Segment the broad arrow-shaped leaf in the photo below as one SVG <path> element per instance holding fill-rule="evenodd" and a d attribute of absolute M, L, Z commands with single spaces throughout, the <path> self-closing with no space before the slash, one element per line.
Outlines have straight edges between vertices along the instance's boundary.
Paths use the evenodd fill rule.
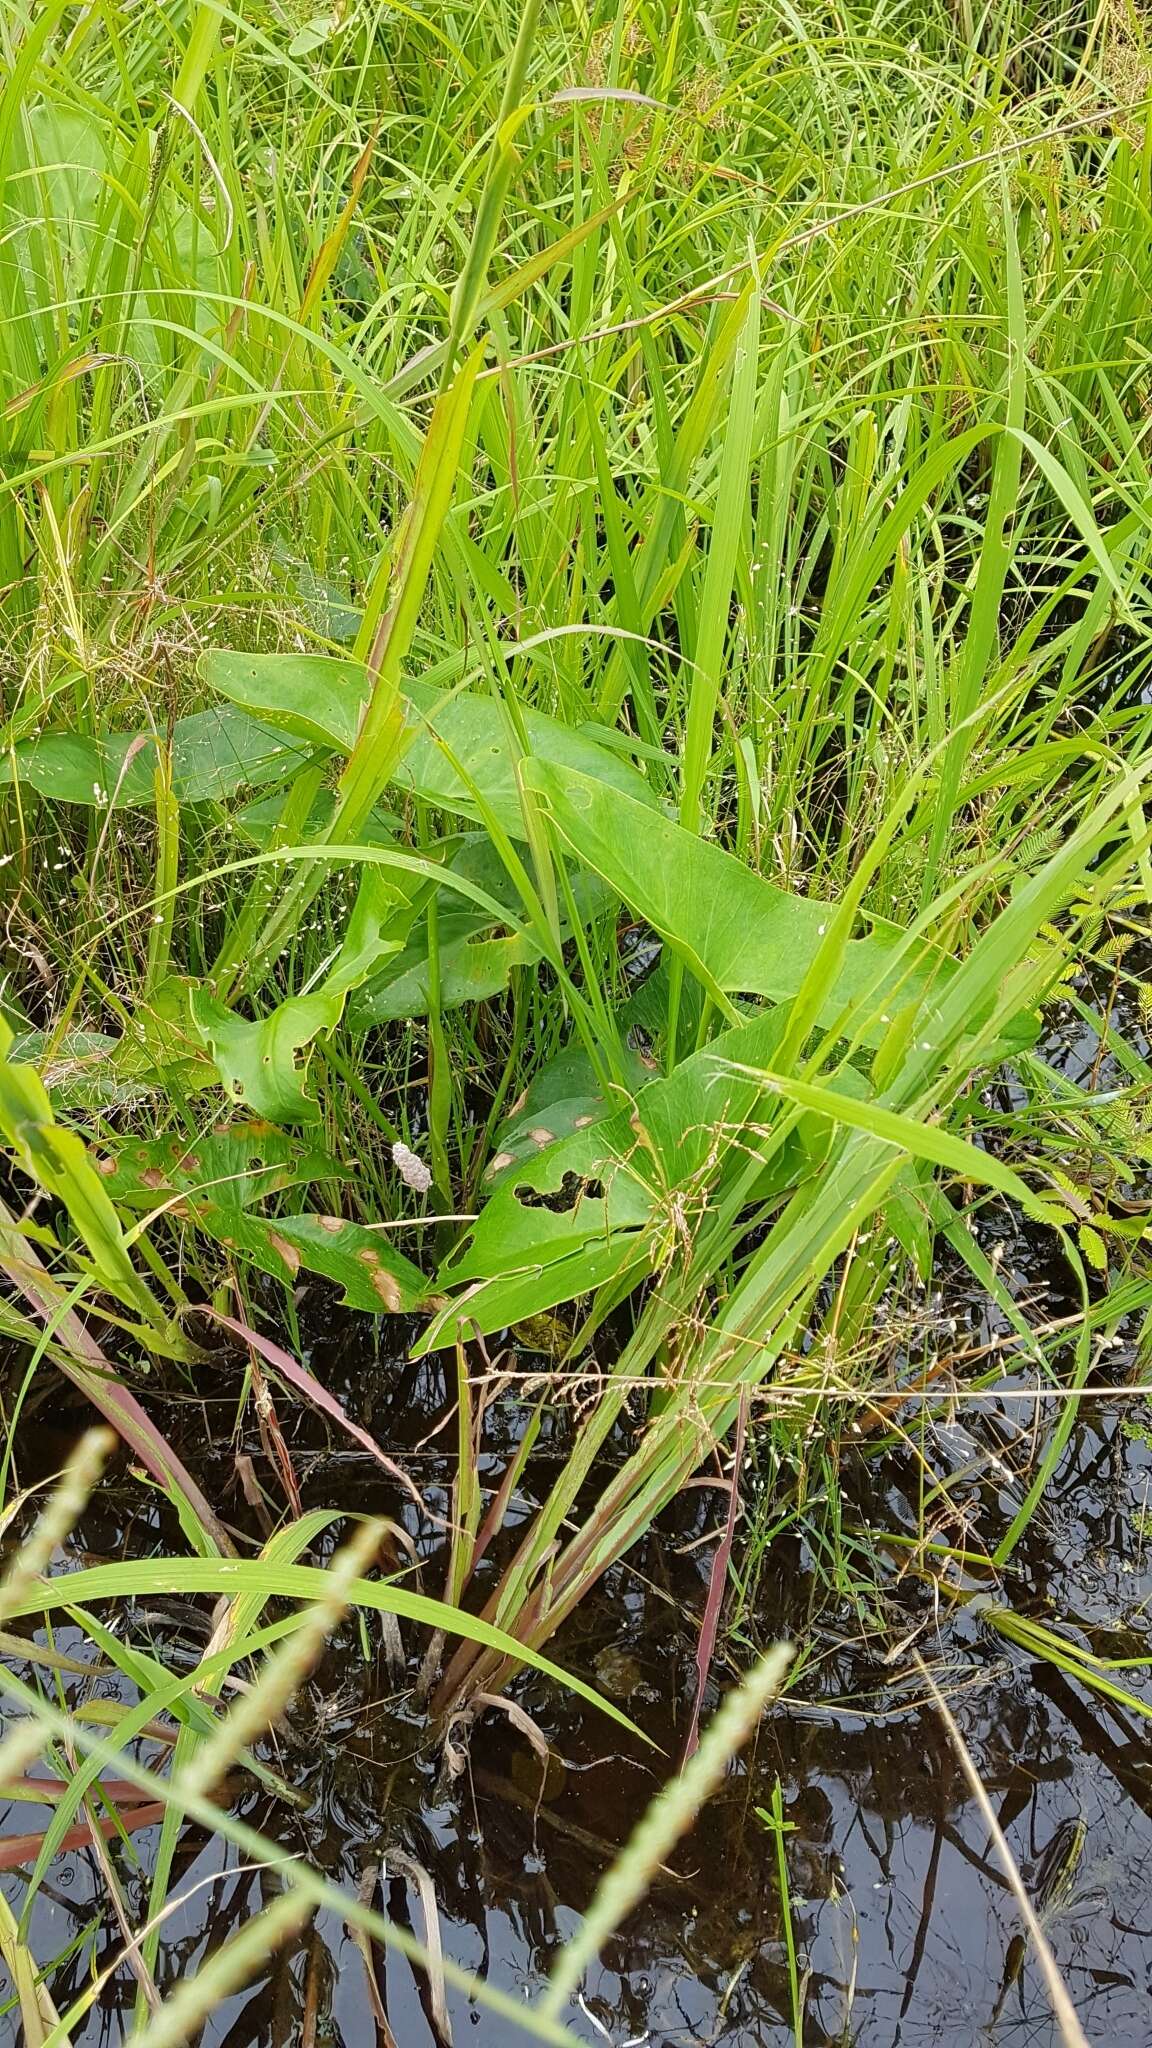
<path fill-rule="evenodd" d="M 795 996 L 817 956 L 834 907 L 792 894 L 768 882 L 718 845 L 701 840 L 672 820 L 599 781 L 538 759 L 524 764 L 524 780 L 544 799 L 560 838 L 668 942 L 724 1008 L 726 996 L 759 995 L 780 1004 Z M 852 1028 L 869 1045 L 880 1043 L 892 1012 L 942 986 L 955 970 L 948 955 L 892 925 L 875 920 L 867 936 L 850 942 L 822 1009 L 822 1022 L 831 1025 L 853 1002 L 862 1004 Z"/>

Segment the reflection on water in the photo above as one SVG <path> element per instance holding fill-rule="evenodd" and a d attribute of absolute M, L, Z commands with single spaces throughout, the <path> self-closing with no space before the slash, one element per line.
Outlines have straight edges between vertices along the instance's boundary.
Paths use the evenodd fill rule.
<path fill-rule="evenodd" d="M 804 1975 L 804 2042 L 811 2048 L 1055 2042 L 1045 1994 L 950 1748 L 904 1661 L 884 1664 L 890 1637 L 871 1641 L 826 1613 L 811 1631 L 820 1649 L 785 1708 L 772 1715 L 641 1907 L 610 1944 L 569 2015 L 574 2035 L 589 2043 L 781 2045 L 793 2038 L 773 1838 L 758 1815 L 781 1778 L 794 1922 Z M 451 1788 L 418 1749 L 420 1726 L 349 1624 L 300 1700 L 274 1751 L 278 1766 L 310 1795 L 306 1812 L 291 1812 L 254 1787 L 239 1810 L 293 1854 L 306 1854 L 351 1889 L 377 1876 L 376 1903 L 421 1930 L 416 1890 L 388 1866 L 397 1848 L 432 1874 L 449 1953 L 504 1988 L 531 1995 L 662 1776 L 662 1761 L 593 1711 L 529 1679 L 519 1690 L 554 1752 L 543 1788 L 539 1759 L 501 1715 L 487 1715 L 474 1733 L 468 1774 Z M 928 1593 L 904 1580 L 898 1595 L 948 1691 L 1026 1876 L 1040 1890 L 1064 1829 L 1081 1826 L 1083 1844 L 1048 1932 L 1092 2041 L 1145 2048 L 1152 2033 L 1152 1775 L 1143 1725 L 1045 1665 L 1032 1665 L 961 1609 L 933 1624 Z M 1152 1579 L 1139 1510 L 1152 1487 L 1152 1451 L 1107 1403 L 1081 1417 L 1052 1495 L 1019 1557 L 1011 1588 L 1016 1606 L 1078 1622 L 1096 1649 L 1140 1647 Z M 615 1688 L 671 1760 L 687 1720 L 705 1551 L 687 1549 L 714 1509 L 696 1492 L 573 1621 L 556 1652 L 574 1671 Z M 215 2017 L 203 2039 L 218 2048 L 326 2043 L 368 2048 L 379 2040 L 361 1954 L 342 1925 L 326 1917 Z M 238 1868 L 235 1854 L 187 1829 L 178 1852 L 157 1975 L 163 1989 L 274 1893 L 276 1872 Z M 59 1858 L 33 1915 L 33 1946 L 43 1959 L 74 1951 L 54 1979 L 58 2006 L 77 1994 L 121 1943 L 89 1852 Z M 807 1631 L 811 1592 L 804 1550 L 787 1538 L 769 1554 L 758 1597 L 762 1634 Z M 308 1452 L 303 1424 L 298 1454 L 308 1499 L 397 1511 L 363 1460 Z M 149 1540 L 138 1493 L 111 1482 L 90 1510 L 81 1537 L 89 1554 L 118 1555 Z M 436 2042 L 421 1982 L 405 1962 L 379 1967 L 379 1986 L 399 2048 Z M 918 1482 L 911 1462 L 888 1457 L 861 1482 L 860 1505 L 876 1526 L 910 1525 Z M 154 1637 L 171 1660 L 197 1653 L 209 1603 L 161 1601 L 136 1613 L 134 1639 Z M 384 1364 L 373 1371 L 376 1431 L 394 1441 L 397 1414 L 441 1398 L 432 1367 L 402 1385 Z M 124 2039 L 136 1987 L 122 1970 L 75 2037 L 88 2048 Z M 154 1833 L 112 1850 L 131 1917 L 144 1919 Z M 365 1376 L 355 1333 L 312 1352 L 315 1367 L 350 1403 Z M 454 2038 L 491 2048 L 510 2040 L 508 2024 L 455 1997 Z M 11 1806 L 5 1833 L 42 1826 L 42 1810 Z M 435 1506 L 442 1473 L 427 1454 L 421 1478 Z M 972 1480 L 996 1515 L 988 1466 Z M 18 2018 L 9 2010 L 0 2025 L 15 2044 Z M 21 1881 L 9 1875 L 4 1890 L 17 1906 Z"/>

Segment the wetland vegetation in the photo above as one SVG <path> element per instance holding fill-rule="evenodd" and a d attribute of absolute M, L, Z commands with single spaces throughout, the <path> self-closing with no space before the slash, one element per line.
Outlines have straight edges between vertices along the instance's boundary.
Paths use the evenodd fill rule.
<path fill-rule="evenodd" d="M 0 1505 L 2 2030 L 15 2043 L 439 2044 L 455 2039 L 679 2043 L 1147 2042 L 1148 1667 L 1152 1147 L 1152 589 L 1152 32 L 1135 0 L 461 4 L 296 0 L 0 0 Z M 1011 1851 L 1008 1873 L 965 1772 L 972 1757 Z"/>

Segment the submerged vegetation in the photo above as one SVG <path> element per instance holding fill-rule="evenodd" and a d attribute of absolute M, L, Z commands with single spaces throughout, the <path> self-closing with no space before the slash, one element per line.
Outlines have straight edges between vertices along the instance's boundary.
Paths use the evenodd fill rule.
<path fill-rule="evenodd" d="M 1107 1658 L 1014 1606 L 1003 1579 L 1120 1331 L 1141 1363 L 1148 1310 L 1152 1068 L 1143 1028 L 1152 882 L 1152 454 L 1152 61 L 1136 0 L 800 6 L 459 7 L 41 4 L 0 1 L 0 902 L 0 1255 L 8 1521 L 48 1376 L 61 1373 L 127 1444 L 140 1486 L 158 1492 L 161 1553 L 45 1573 L 83 1488 L 7 1582 L 6 1620 L 66 1612 L 139 1695 L 96 1740 L 62 1712 L 51 1643 L 2 1685 L 36 1734 L 7 1780 L 41 1754 L 66 1788 L 26 1861 L 29 1905 L 71 1829 L 163 1822 L 145 1940 L 127 1952 L 154 2041 L 183 2037 L 234 1969 L 174 2019 L 151 1978 L 182 1812 L 205 1822 L 227 1770 L 273 1771 L 260 1742 L 344 1605 L 378 1616 L 449 1759 L 525 1664 L 576 1688 L 556 1632 L 689 1484 L 712 1484 L 721 1507 L 700 1629 L 698 1711 L 725 1638 L 757 1644 L 756 1582 L 782 1529 L 802 1530 L 835 1599 L 881 1631 L 889 1550 L 852 1523 L 845 1469 L 904 1447 L 922 1463 L 921 1522 L 898 1567 L 1097 1695 L 1148 1712 Z M 458 1458 L 445 1515 L 307 1363 L 318 1305 L 389 1321 L 394 1352 L 440 1359 Z M 414 1520 L 356 1533 L 327 1578 L 316 1567 L 350 1501 L 304 1513 L 278 1410 L 302 1398 L 371 1455 Z M 155 1388 L 193 1389 L 236 1348 L 267 1456 L 246 1487 L 262 1549 L 164 1426 Z M 957 1415 L 1009 1373 L 1038 1423 L 1000 1458 L 1010 1510 L 982 1527 L 936 1470 L 925 1433 L 943 1417 L 964 1457 L 985 1455 Z M 235 1591 L 200 1663 L 174 1676 L 131 1635 L 132 1599 Z M 988 1244 L 989 1216 L 1024 1220 L 1073 1304 L 1055 1316 L 1027 1300 Z M 25 1945 L 28 1909 L 0 1933 L 30 2042 L 67 2037 Z M 940 1290 L 962 1272 L 1002 1334 L 966 1347 Z M 563 1960 L 540 2012 L 552 2039 L 590 1949 Z M 163 1786 L 138 1745 L 165 1717 L 175 1745 Z M 533 1453 L 559 1407 L 566 1455 L 538 1478 Z M 225 1723 L 220 1695 L 262 1656 L 263 1677 Z M 322 1902 L 320 1880 L 275 1905 L 287 1928 Z M 487 1448 L 500 1409 L 516 1421 L 498 1477 Z M 608 1931 L 635 1895 L 626 1872 L 593 1928 Z M 1078 1069 L 1053 1049 L 1070 1024 L 1090 1050 Z M 770 1814 L 788 1903 L 780 1785 Z M 804 1996 L 787 1919 L 795 2037 Z"/>

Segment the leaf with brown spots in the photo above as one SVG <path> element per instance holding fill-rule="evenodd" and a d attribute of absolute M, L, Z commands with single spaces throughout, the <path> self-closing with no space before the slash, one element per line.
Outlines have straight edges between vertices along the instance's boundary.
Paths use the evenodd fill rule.
<path fill-rule="evenodd" d="M 326 1152 L 260 1120 L 244 1119 L 218 1126 L 191 1144 L 180 1138 L 129 1140 L 121 1144 L 114 1159 L 102 1161 L 99 1168 L 117 1204 L 149 1210 L 166 1194 L 181 1194 L 208 1201 L 216 1209 L 246 1208 L 279 1190 L 316 1181 L 347 1178 L 346 1170 Z"/>
<path fill-rule="evenodd" d="M 296 1247 L 274 1230 L 270 1229 L 268 1233 L 268 1241 L 270 1248 L 280 1256 L 290 1275 L 294 1278 L 300 1267 L 300 1255 Z"/>
<path fill-rule="evenodd" d="M 266 1219 L 250 1211 L 223 1211 L 206 1204 L 196 1211 L 196 1222 L 208 1234 L 277 1279 L 311 1273 L 333 1282 L 341 1289 L 341 1304 L 374 1314 L 412 1311 L 424 1301 L 428 1281 L 414 1264 L 393 1247 L 388 1236 L 334 1216 L 305 1213 Z"/>
<path fill-rule="evenodd" d="M 395 1279 L 381 1263 L 378 1249 L 374 1246 L 365 1246 L 355 1255 L 367 1270 L 370 1283 L 388 1311 L 394 1313 L 399 1311 L 401 1304 L 400 1290 Z"/>
<path fill-rule="evenodd" d="M 604 1094 L 586 1053 L 569 1048 L 548 1062 L 512 1107 L 497 1134 L 498 1151 L 487 1168 L 486 1179 L 491 1181 L 518 1162 L 534 1159 L 544 1147 L 610 1117 L 616 1106 Z M 642 1086 L 646 1077 L 637 1057 L 628 1049 L 624 1056 L 628 1064 L 628 1078 L 634 1092 Z"/>

